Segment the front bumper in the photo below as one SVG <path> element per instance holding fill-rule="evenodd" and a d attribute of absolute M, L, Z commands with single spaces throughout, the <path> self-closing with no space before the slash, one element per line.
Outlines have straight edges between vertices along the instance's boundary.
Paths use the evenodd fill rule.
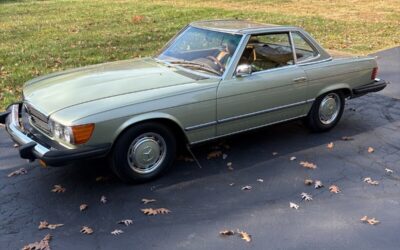
<path fill-rule="evenodd" d="M 76 149 L 58 148 L 57 149 L 42 142 L 31 133 L 24 131 L 20 124 L 20 116 L 19 112 L 22 104 L 14 104 L 9 107 L 6 112 L 0 114 L 0 123 L 5 124 L 6 129 L 7 131 L 15 142 L 20 145 L 19 150 L 21 158 L 31 160 L 39 159 L 47 165 L 54 166 L 65 165 L 79 160 L 102 157 L 107 155 L 111 147 L 110 143 L 91 146 L 85 146 Z"/>
<path fill-rule="evenodd" d="M 355 96 L 359 96 L 364 95 L 371 92 L 377 92 L 384 89 L 387 86 L 388 82 L 384 80 L 379 79 L 375 79 L 372 83 L 367 84 L 353 89 L 353 95 Z"/>

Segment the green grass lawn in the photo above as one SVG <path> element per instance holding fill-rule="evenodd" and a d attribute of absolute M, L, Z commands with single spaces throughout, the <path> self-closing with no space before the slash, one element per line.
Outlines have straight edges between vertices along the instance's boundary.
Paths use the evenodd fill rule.
<path fill-rule="evenodd" d="M 151 55 L 163 46 L 178 30 L 191 21 L 205 19 L 230 18 L 248 19 L 268 23 L 296 25 L 303 27 L 327 48 L 355 54 L 367 54 L 374 51 L 400 44 L 400 2 L 396 0 L 381 1 L 372 9 L 373 0 L 356 1 L 348 6 L 341 0 L 334 4 L 330 0 L 325 4 L 322 0 L 311 3 L 304 0 L 296 1 L 276 1 L 272 0 L 248 1 L 233 1 L 229 0 L 213 1 L 156 0 L 152 1 L 136 0 L 115 1 L 97 0 L 74 1 L 70 0 L 32 1 L 10 1 L 0 0 L 0 111 L 10 103 L 19 99 L 21 95 L 21 89 L 24 82 L 36 76 L 59 70 L 91 64 Z"/>

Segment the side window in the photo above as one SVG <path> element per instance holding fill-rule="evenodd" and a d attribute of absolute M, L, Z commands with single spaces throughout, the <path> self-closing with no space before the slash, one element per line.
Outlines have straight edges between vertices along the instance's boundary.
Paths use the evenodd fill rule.
<path fill-rule="evenodd" d="M 297 32 L 293 32 L 292 35 L 294 45 L 298 62 L 301 62 L 309 59 L 314 57 L 318 55 L 318 52 Z"/>
<path fill-rule="evenodd" d="M 261 71 L 293 64 L 293 53 L 290 42 L 289 33 L 276 33 L 274 34 L 252 35 L 245 49 L 239 62 L 239 64 L 247 64 L 251 65 L 253 72 Z"/>

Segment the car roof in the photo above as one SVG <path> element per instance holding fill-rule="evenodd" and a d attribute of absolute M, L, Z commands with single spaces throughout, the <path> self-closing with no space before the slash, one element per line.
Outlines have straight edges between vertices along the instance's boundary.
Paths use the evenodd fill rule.
<path fill-rule="evenodd" d="M 294 30 L 298 30 L 298 27 L 269 24 L 265 24 L 246 20 L 230 19 L 225 19 L 221 20 L 210 20 L 196 21 L 189 24 L 194 27 L 211 30 L 230 33 L 247 34 L 257 33 L 267 31 L 271 31 Z"/>

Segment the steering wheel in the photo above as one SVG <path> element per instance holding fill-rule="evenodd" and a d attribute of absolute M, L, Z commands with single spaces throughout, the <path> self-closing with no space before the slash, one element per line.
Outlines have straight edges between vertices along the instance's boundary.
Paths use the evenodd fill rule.
<path fill-rule="evenodd" d="M 223 72 L 225 69 L 225 67 L 216 57 L 212 56 L 208 56 L 206 57 L 214 62 L 214 63 L 220 67 L 220 71 Z"/>

